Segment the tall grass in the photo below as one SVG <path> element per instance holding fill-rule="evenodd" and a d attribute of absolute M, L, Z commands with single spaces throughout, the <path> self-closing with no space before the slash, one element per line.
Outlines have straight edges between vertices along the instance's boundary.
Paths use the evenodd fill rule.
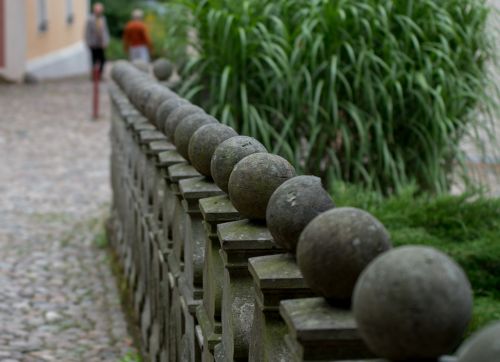
<path fill-rule="evenodd" d="M 188 79 L 180 92 L 208 108 L 216 116 L 242 133 L 258 138 L 269 150 L 282 155 L 294 163 L 300 172 L 364 184 L 373 189 L 389 193 L 411 182 L 426 190 L 441 192 L 449 189 L 451 169 L 461 161 L 459 143 L 465 134 L 476 127 L 479 111 L 490 121 L 494 97 L 484 65 L 493 55 L 490 37 L 485 26 L 489 10 L 483 0 L 413 0 L 403 1 L 381 0 L 244 0 L 177 0 L 190 9 L 197 36 L 193 45 L 199 54 L 185 67 L 184 76 Z"/>

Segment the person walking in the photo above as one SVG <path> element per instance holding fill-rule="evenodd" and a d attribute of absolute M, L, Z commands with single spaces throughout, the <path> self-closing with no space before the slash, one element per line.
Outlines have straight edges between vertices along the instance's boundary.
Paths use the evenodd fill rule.
<path fill-rule="evenodd" d="M 151 40 L 147 28 L 143 21 L 144 12 L 139 9 L 135 9 L 132 13 L 132 19 L 126 25 L 123 35 L 123 41 L 125 52 L 129 54 L 129 59 L 132 61 L 137 60 L 141 60 L 146 62 L 150 62 L 150 55 L 153 49 Z"/>
<path fill-rule="evenodd" d="M 85 41 L 91 52 L 92 65 L 93 69 L 97 66 L 99 67 L 99 73 L 101 77 L 106 60 L 105 50 L 109 43 L 110 38 L 106 20 L 104 13 L 104 6 L 100 3 L 95 3 L 93 7 L 93 13 L 87 20 L 85 31 Z"/>

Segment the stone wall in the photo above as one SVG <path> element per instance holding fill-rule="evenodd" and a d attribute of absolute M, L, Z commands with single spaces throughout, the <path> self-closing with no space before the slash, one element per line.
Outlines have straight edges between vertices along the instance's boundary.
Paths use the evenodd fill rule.
<path fill-rule="evenodd" d="M 145 361 L 373 361 L 415 359 L 437 360 L 454 349 L 470 318 L 472 297 L 467 278 L 458 265 L 437 250 L 421 247 L 391 248 L 389 234 L 375 218 L 362 210 L 336 207 L 315 176 L 296 176 L 293 167 L 281 157 L 270 154 L 256 140 L 240 136 L 145 73 L 126 62 L 114 65 L 110 90 L 112 105 L 112 172 L 113 202 L 110 239 L 124 269 L 141 333 L 141 347 Z"/>

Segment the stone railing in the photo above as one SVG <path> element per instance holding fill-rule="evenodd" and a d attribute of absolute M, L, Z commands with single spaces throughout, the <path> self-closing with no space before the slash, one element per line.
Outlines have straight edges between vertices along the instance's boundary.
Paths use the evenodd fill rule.
<path fill-rule="evenodd" d="M 142 353 L 147 361 L 341 361 L 423 360 L 437 361 L 452 350 L 461 338 L 471 315 L 472 295 L 468 280 L 458 265 L 437 250 L 418 246 L 392 249 L 387 231 L 373 216 L 357 208 L 336 208 L 316 176 L 295 176 L 294 168 L 283 158 L 271 154 L 255 139 L 241 136 L 130 64 L 125 62 L 114 65 L 110 90 L 112 105 L 112 147 L 111 178 L 113 190 L 113 205 L 109 237 L 123 267 L 140 327 Z M 471 348 L 465 348 L 463 361 L 478 361 L 483 359 L 466 359 Z M 492 328 L 485 338 L 500 330 Z"/>

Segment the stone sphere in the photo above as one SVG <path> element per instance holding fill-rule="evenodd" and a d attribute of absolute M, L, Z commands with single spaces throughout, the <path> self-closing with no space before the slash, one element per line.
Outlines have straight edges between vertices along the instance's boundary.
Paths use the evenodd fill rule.
<path fill-rule="evenodd" d="M 173 72 L 173 66 L 171 62 L 164 58 L 161 58 L 156 60 L 153 64 L 153 72 L 156 78 L 161 81 L 165 81 L 169 79 Z"/>
<path fill-rule="evenodd" d="M 210 123 L 217 123 L 218 121 L 213 117 L 207 114 L 203 113 L 195 113 L 185 118 L 180 122 L 176 128 L 174 135 L 174 142 L 176 146 L 178 152 L 187 160 L 189 160 L 188 147 L 189 149 L 189 142 L 192 136 L 200 127 Z"/>
<path fill-rule="evenodd" d="M 176 109 L 183 105 L 191 104 L 186 100 L 177 96 L 173 96 L 165 100 L 157 107 L 155 117 L 155 122 L 159 129 L 165 132 L 164 128 L 165 122 L 169 115 Z"/>
<path fill-rule="evenodd" d="M 231 127 L 218 123 L 204 125 L 195 131 L 189 142 L 188 152 L 191 163 L 195 169 L 205 176 L 211 176 L 211 161 L 214 151 L 220 143 L 230 138 L 239 135 Z"/>
<path fill-rule="evenodd" d="M 128 65 L 126 61 L 122 60 L 117 60 L 119 61 L 114 62 L 111 72 L 111 75 L 112 79 L 119 83 L 121 82 L 121 78 L 126 74 Z"/>
<path fill-rule="evenodd" d="M 295 169 L 288 161 L 277 155 L 266 153 L 254 153 L 244 158 L 235 165 L 229 179 L 228 189 L 230 199 L 234 206 L 242 216 L 250 219 L 265 220 L 267 204 L 273 192 L 285 181 L 295 176 Z"/>
<path fill-rule="evenodd" d="M 169 100 L 179 98 L 176 94 L 169 89 L 165 87 L 160 85 L 160 87 L 155 90 L 150 96 L 147 101 L 145 107 L 145 114 L 148 119 L 158 127 L 160 126 L 157 122 L 156 117 L 157 112 L 160 105 Z"/>
<path fill-rule="evenodd" d="M 356 208 L 344 207 L 327 211 L 314 218 L 306 227 L 301 234 L 297 246 L 297 261 L 307 285 L 314 291 L 329 300 L 339 303 L 349 302 L 356 282 L 363 269 L 377 256 L 391 247 L 390 237 L 384 226 L 374 217 L 367 212 Z"/>
<path fill-rule="evenodd" d="M 135 60 L 131 63 L 134 67 L 142 72 L 147 73 L 149 73 L 150 69 L 150 65 L 148 62 L 141 60 Z"/>
<path fill-rule="evenodd" d="M 497 321 L 490 324 L 474 334 L 468 339 L 467 339 L 459 349 L 457 353 L 458 358 L 457 362 L 496 362 L 500 361 L 500 321 Z"/>
<path fill-rule="evenodd" d="M 468 280 L 462 269 L 451 258 L 434 248 L 422 246 L 407 246 L 394 249 L 376 258 L 363 272 L 356 285 L 353 297 L 353 310 L 360 334 L 370 349 L 377 355 L 391 360 L 432 359 L 448 353 L 457 345 L 465 330 L 471 317 L 472 307 L 472 291 Z"/>
<path fill-rule="evenodd" d="M 149 79 L 147 83 L 142 81 L 137 84 L 135 89 L 131 92 L 131 98 L 132 102 L 136 107 L 142 114 L 146 115 L 146 105 L 150 97 L 156 92 L 160 91 L 161 85 Z"/>
<path fill-rule="evenodd" d="M 151 84 L 151 80 L 145 75 L 140 74 L 136 73 L 135 74 L 131 73 L 133 74 L 128 74 L 122 78 L 121 85 L 122 83 L 122 88 L 129 98 L 134 105 L 135 103 L 135 98 L 139 96 L 139 95 L 143 90 L 143 88 Z"/>
<path fill-rule="evenodd" d="M 237 136 L 228 139 L 220 144 L 215 150 L 211 162 L 211 174 L 214 181 L 224 192 L 228 193 L 228 185 L 231 172 L 236 164 L 245 157 L 255 153 L 266 153 L 267 151 L 265 147 L 260 142 L 253 138 L 246 136 Z"/>
<path fill-rule="evenodd" d="M 266 218 L 267 226 L 273 237 L 276 244 L 289 251 L 295 253 L 300 234 L 309 223 L 313 219 L 320 214 L 335 207 L 335 206 L 330 196 L 322 186 L 320 177 L 311 176 L 297 176 L 286 181 L 277 188 L 272 195 L 269 201 L 266 212 Z"/>
<path fill-rule="evenodd" d="M 175 108 L 175 110 L 171 111 L 164 121 L 163 130 L 169 139 L 173 142 L 175 142 L 175 131 L 179 123 L 185 118 L 191 115 L 198 113 L 206 114 L 204 110 L 197 106 L 190 103 L 182 104 Z"/>

